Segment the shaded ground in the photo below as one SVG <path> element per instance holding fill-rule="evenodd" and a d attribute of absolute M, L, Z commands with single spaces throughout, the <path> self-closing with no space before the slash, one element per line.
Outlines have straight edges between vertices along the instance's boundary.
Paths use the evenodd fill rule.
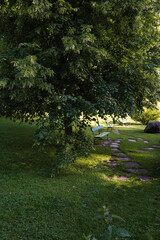
<path fill-rule="evenodd" d="M 90 157 L 86 158 L 80 157 L 74 164 L 63 171 L 59 177 L 54 178 L 50 178 L 55 150 L 54 146 L 49 147 L 46 152 L 38 152 L 32 147 L 34 126 L 29 126 L 25 124 L 20 125 L 1 118 L 0 123 L 0 210 L 0 240 L 7 240 L 83 240 L 85 235 L 94 234 L 92 235 L 97 236 L 104 231 L 104 221 L 93 221 L 94 217 L 102 214 L 104 205 L 109 209 L 111 214 L 115 214 L 125 219 L 125 223 L 118 222 L 118 226 L 125 227 L 132 235 L 131 240 L 148 240 L 149 234 L 155 240 L 159 240 L 160 232 L 160 213 L 159 209 L 160 203 L 160 174 L 157 166 L 160 166 L 159 155 L 159 147 L 145 152 L 139 152 L 138 149 L 144 149 L 144 147 L 151 147 L 153 144 L 158 145 L 158 137 L 146 135 L 143 135 L 142 128 L 123 128 L 120 129 L 120 135 L 111 132 L 112 143 L 120 143 L 117 147 L 113 144 L 113 148 L 117 148 L 128 157 L 124 162 L 135 162 L 140 164 L 141 168 L 148 171 L 147 176 L 152 177 L 152 181 L 145 181 L 136 173 L 123 174 L 126 168 L 121 160 L 117 160 L 116 151 L 112 151 L 112 147 L 96 146 Z M 141 139 L 135 142 L 125 141 L 131 136 L 140 137 L 150 142 L 145 144 Z M 107 165 L 104 160 L 113 163 L 118 163 L 117 166 Z M 117 181 L 117 177 L 122 178 L 126 177 L 127 181 Z M 91 134 L 90 128 L 87 134 Z M 113 162 L 111 155 L 115 158 Z M 107 178 L 111 175 L 111 179 Z"/>

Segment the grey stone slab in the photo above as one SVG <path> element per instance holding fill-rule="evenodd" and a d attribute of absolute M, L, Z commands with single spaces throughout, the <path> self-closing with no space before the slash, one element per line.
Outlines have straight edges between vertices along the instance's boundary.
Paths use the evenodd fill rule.
<path fill-rule="evenodd" d="M 138 137 L 137 139 L 139 140 L 143 140 L 143 138 Z"/>
<path fill-rule="evenodd" d="M 144 140 L 144 143 L 149 143 L 149 141 L 148 140 Z"/>
<path fill-rule="evenodd" d="M 112 151 L 118 152 L 120 150 L 116 148 L 111 148 Z"/>
<path fill-rule="evenodd" d="M 131 169 L 128 168 L 127 170 L 133 173 L 137 173 L 141 174 L 149 172 L 145 169 L 135 169 L 129 168 Z"/>
<path fill-rule="evenodd" d="M 152 177 L 144 176 L 136 176 L 142 181 L 146 181 L 144 182 L 148 181 L 146 182 L 151 181 L 154 179 Z"/>
<path fill-rule="evenodd" d="M 136 162 L 123 162 L 123 163 L 127 168 L 130 167 L 140 167 L 140 164 Z"/>
<path fill-rule="evenodd" d="M 111 143 L 110 147 L 113 148 L 118 148 L 120 146 L 118 145 L 112 145 Z"/>
<path fill-rule="evenodd" d="M 114 154 L 117 156 L 126 156 L 126 154 L 121 152 L 117 153 Z"/>
<path fill-rule="evenodd" d="M 117 140 L 114 142 L 119 143 L 121 142 L 121 140 Z"/>
<path fill-rule="evenodd" d="M 147 151 L 143 149 L 139 149 L 137 151 L 141 152 L 145 152 Z"/>
<path fill-rule="evenodd" d="M 154 150 L 156 148 L 150 147 L 146 148 L 143 149 L 150 150 Z"/>
<path fill-rule="evenodd" d="M 119 152 L 121 153 L 115 153 L 116 156 L 126 156 L 126 154 L 124 153 Z"/>
<path fill-rule="evenodd" d="M 113 166 L 113 167 L 117 166 L 118 162 L 117 164 L 117 161 L 116 161 L 108 160 L 110 161 L 105 161 L 107 165 Z"/>
<path fill-rule="evenodd" d="M 129 142 L 136 142 L 138 140 L 134 139 L 128 139 Z"/>
<path fill-rule="evenodd" d="M 109 141 L 105 141 L 104 144 L 109 144 L 111 142 Z"/>
<path fill-rule="evenodd" d="M 160 148 L 160 145 L 152 145 L 152 147 L 159 148 Z"/>
<path fill-rule="evenodd" d="M 130 157 L 118 157 L 118 160 L 123 161 L 130 160 Z"/>

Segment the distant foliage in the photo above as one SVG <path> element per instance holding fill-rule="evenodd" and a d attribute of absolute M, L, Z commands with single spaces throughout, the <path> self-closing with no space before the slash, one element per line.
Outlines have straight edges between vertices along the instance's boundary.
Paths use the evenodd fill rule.
<path fill-rule="evenodd" d="M 134 115 L 134 119 L 138 121 L 144 125 L 147 125 L 149 122 L 158 120 L 160 117 L 160 111 L 158 110 L 147 109 L 145 110 L 141 113 L 139 113 Z"/>

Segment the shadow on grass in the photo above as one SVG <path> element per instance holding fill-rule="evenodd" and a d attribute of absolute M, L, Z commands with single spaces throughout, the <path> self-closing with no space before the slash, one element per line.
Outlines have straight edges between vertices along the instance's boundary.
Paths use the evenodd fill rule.
<path fill-rule="evenodd" d="M 109 159 L 111 154 L 111 150 L 102 146 L 95 146 L 95 150 L 91 154 L 91 158 L 79 158 L 73 165 L 62 171 L 61 175 L 55 178 L 50 178 L 49 173 L 51 172 L 52 164 L 55 148 L 49 148 L 49 153 L 45 153 L 38 152 L 32 148 L 34 127 L 25 127 L 10 123 L 5 123 L 5 130 L 1 121 L 1 136 L 3 136 L 0 141 L 0 179 L 1 183 L 0 188 L 0 195 L 1 199 L 0 204 L 0 218 L 4 221 L 0 221 L 1 239 L 26 240 L 30 239 L 51 240 L 78 240 L 83 239 L 83 234 L 88 235 L 91 233 L 96 236 L 104 231 L 104 224 L 102 221 L 98 222 L 93 221 L 93 217 L 103 213 L 102 206 L 105 205 L 109 209 L 111 213 L 119 215 L 126 220 L 125 224 L 125 228 L 134 235 L 131 239 L 137 239 L 146 240 L 146 233 L 150 233 L 154 240 L 159 240 L 159 235 L 160 213 L 158 209 L 160 202 L 159 191 L 160 193 L 160 183 L 157 179 L 152 182 L 141 182 L 136 179 L 132 179 L 128 181 L 120 182 L 115 179 L 111 180 L 106 177 L 109 175 L 117 175 L 119 170 L 115 168 L 106 166 L 103 161 Z M 112 134 L 113 137 L 118 138 L 121 136 Z M 124 137 L 124 143 L 126 138 Z"/>

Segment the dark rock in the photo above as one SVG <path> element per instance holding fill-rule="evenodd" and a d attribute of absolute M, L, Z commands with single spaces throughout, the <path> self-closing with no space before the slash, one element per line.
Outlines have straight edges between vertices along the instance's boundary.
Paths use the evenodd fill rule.
<path fill-rule="evenodd" d="M 148 123 L 148 124 L 144 130 L 144 132 L 149 133 L 160 133 L 160 121 L 155 121 Z"/>

